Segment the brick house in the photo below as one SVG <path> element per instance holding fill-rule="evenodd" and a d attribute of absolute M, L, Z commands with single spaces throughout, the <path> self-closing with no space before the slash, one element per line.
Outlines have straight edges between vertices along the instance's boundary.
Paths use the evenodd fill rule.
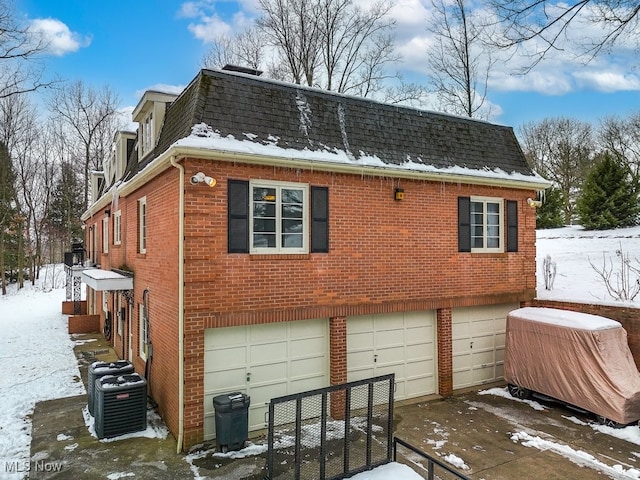
<path fill-rule="evenodd" d="M 202 70 L 179 96 L 147 91 L 133 113 L 138 132 L 117 132 L 114 138 L 114 154 L 103 173 L 95 173 L 93 205 L 83 214 L 88 256 L 97 268 L 84 270 L 89 313 L 98 313 L 110 328 L 114 349 L 148 377 L 149 390 L 180 449 L 214 437 L 212 397 L 239 390 L 251 395 L 250 430 L 264 429 L 265 403 L 277 396 L 392 372 L 396 373 L 396 400 L 409 400 L 501 379 L 506 313 L 535 297 L 535 211 L 527 202 L 550 184 L 529 169 L 511 127 L 376 102 L 264 79 L 243 71 Z"/>

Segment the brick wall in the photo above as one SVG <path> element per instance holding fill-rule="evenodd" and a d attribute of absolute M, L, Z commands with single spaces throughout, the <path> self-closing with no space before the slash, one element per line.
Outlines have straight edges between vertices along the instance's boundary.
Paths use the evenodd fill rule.
<path fill-rule="evenodd" d="M 440 395 L 447 396 L 453 394 L 453 359 L 452 326 L 452 308 L 437 309 L 437 338 L 438 360 L 438 391 Z"/>

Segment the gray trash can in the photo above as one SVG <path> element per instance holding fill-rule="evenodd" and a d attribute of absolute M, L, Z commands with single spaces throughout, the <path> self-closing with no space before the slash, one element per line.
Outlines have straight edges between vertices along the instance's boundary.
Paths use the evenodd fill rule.
<path fill-rule="evenodd" d="M 248 436 L 248 411 L 250 403 L 250 398 L 248 395 L 238 392 L 226 394 L 217 396 L 213 398 L 213 403 L 215 414 L 216 445 L 218 451 L 225 453 L 230 450 L 239 450 L 243 448 Z"/>

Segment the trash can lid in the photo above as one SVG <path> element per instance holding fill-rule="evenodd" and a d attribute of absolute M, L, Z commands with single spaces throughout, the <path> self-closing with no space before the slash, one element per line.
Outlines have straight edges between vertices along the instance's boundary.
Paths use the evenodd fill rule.
<path fill-rule="evenodd" d="M 221 395 L 219 395 L 213 398 L 214 405 L 228 405 L 240 401 L 244 401 L 249 397 L 245 394 L 240 392 L 235 392 Z"/>

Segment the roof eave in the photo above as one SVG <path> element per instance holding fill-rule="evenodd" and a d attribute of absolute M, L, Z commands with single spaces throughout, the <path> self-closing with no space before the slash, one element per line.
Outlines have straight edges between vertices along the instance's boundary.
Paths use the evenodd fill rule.
<path fill-rule="evenodd" d="M 233 151 L 178 145 L 172 145 L 137 174 L 129 181 L 116 188 L 118 194 L 125 197 L 171 166 L 171 158 L 178 160 L 189 157 L 211 160 L 243 163 L 330 172 L 431 181 L 491 186 L 529 190 L 543 190 L 551 186 L 551 182 L 539 177 L 530 177 L 532 179 L 495 177 L 440 171 L 422 171 L 366 165 L 359 165 L 335 162 L 272 156 Z M 84 212 L 81 218 L 84 222 L 98 211 L 106 207 L 111 201 L 113 195 L 111 190 L 106 193 Z"/>

